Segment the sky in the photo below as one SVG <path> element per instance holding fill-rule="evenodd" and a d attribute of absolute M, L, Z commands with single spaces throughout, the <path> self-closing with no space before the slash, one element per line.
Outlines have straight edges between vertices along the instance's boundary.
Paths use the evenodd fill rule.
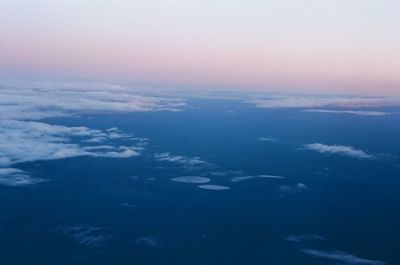
<path fill-rule="evenodd" d="M 92 80 L 162 87 L 202 90 L 259 90 L 297 93 L 381 95 L 400 96 L 400 1 L 394 0 L 242 0 L 152 0 L 146 1 L 124 0 L 0 0 L 0 77 L 4 79 L 11 78 L 32 79 Z"/>

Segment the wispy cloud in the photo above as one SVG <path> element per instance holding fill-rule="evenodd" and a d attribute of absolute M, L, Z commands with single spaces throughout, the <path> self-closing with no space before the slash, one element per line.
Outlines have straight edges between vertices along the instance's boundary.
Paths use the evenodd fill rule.
<path fill-rule="evenodd" d="M 390 112 L 372 111 L 366 111 L 342 110 L 334 110 L 316 109 L 310 109 L 308 110 L 303 110 L 306 112 L 326 113 L 335 114 L 349 114 L 363 116 L 384 116 L 392 114 Z"/>
<path fill-rule="evenodd" d="M 46 179 L 36 178 L 31 177 L 28 172 L 21 170 L 13 168 L 0 168 L 0 185 L 2 185 L 14 187 L 24 186 L 29 185 L 36 184 L 47 181 Z"/>
<path fill-rule="evenodd" d="M 307 144 L 303 145 L 303 149 L 315 151 L 324 154 L 334 154 L 346 156 L 355 158 L 364 159 L 373 159 L 376 157 L 370 154 L 369 154 L 364 151 L 351 146 L 337 145 L 329 145 L 318 143 L 315 143 L 311 144 Z"/>
<path fill-rule="evenodd" d="M 262 178 L 277 179 L 281 179 L 285 178 L 281 176 L 267 175 L 254 175 L 250 176 L 233 177 L 230 182 L 240 182 L 255 179 Z"/>
<path fill-rule="evenodd" d="M 111 235 L 105 234 L 102 232 L 106 229 L 102 227 L 97 227 L 82 225 L 77 226 L 69 227 L 59 226 L 56 230 L 56 232 L 66 235 L 70 236 L 80 245 L 86 246 L 95 247 L 103 246 L 107 240 L 111 238 Z"/>
<path fill-rule="evenodd" d="M 291 242 L 298 242 L 307 241 L 322 240 L 326 240 L 325 238 L 320 235 L 314 234 L 305 234 L 301 235 L 293 235 L 289 236 L 284 240 Z"/>
<path fill-rule="evenodd" d="M 392 106 L 396 106 L 400 105 L 400 99 L 396 98 L 376 97 L 312 97 L 301 96 L 297 97 L 278 97 L 266 99 L 259 99 L 250 101 L 258 107 L 263 108 L 305 108 L 328 107 L 358 108 L 375 107 Z"/>
<path fill-rule="evenodd" d="M 278 187 L 278 191 L 281 193 L 290 194 L 296 194 L 300 192 L 302 192 L 308 190 L 308 186 L 305 184 L 300 182 L 295 185 L 282 185 Z"/>
<path fill-rule="evenodd" d="M 347 265 L 385 265 L 386 263 L 382 261 L 376 260 L 371 260 L 363 258 L 358 257 L 352 254 L 347 253 L 342 251 L 326 251 L 311 249 L 303 249 L 302 252 L 304 253 L 315 257 L 327 259 L 336 262 L 340 262 L 340 264 Z"/>
<path fill-rule="evenodd" d="M 142 236 L 144 237 L 140 237 L 136 238 L 135 243 L 139 245 L 142 245 L 151 247 L 155 247 L 160 245 L 160 241 L 156 238 L 151 236 Z"/>
<path fill-rule="evenodd" d="M 220 171 L 214 171 L 207 173 L 207 175 L 218 176 L 236 175 L 238 175 L 243 174 L 243 171 L 235 170 L 222 170 Z"/>
<path fill-rule="evenodd" d="M 261 137 L 257 138 L 258 141 L 271 142 L 278 142 L 278 139 L 277 138 L 269 137 Z"/>
<path fill-rule="evenodd" d="M 209 163 L 205 161 L 200 159 L 200 157 L 189 157 L 177 155 L 173 155 L 168 152 L 163 152 L 165 153 L 155 153 L 154 158 L 158 161 L 165 162 L 169 162 L 179 164 L 186 168 L 193 168 L 210 165 Z"/>

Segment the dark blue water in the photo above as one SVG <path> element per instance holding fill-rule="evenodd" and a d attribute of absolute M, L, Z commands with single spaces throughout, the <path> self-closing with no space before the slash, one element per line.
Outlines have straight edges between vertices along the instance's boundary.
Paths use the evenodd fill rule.
<path fill-rule="evenodd" d="M 400 113 L 400 109 L 388 109 L 393 115 L 375 117 L 340 114 L 315 113 L 283 109 L 258 109 L 248 104 L 225 100 L 192 100 L 184 112 L 154 112 L 111 115 L 91 115 L 46 120 L 52 124 L 105 129 L 115 127 L 140 137 L 150 138 L 141 156 L 122 159 L 83 157 L 21 164 L 17 167 L 31 172 L 33 176 L 51 180 L 41 184 L 15 188 L 0 185 L 0 265 L 141 264 L 267 264 L 271 265 L 370 264 L 376 263 L 354 263 L 310 255 L 301 250 L 341 251 L 367 260 L 380 260 L 392 265 L 400 264 Z M 328 155 L 302 149 L 303 144 L 310 143 L 338 144 L 357 147 L 377 156 L 376 160 L 359 159 L 341 155 Z M 170 178 L 188 175 L 210 177 L 212 184 L 227 186 L 229 190 L 202 190 L 195 184 L 172 182 Z M 153 154 L 162 152 L 188 157 L 199 157 L 209 164 L 192 167 L 177 163 L 156 160 Z M 283 176 L 283 179 L 258 178 L 240 182 L 231 182 L 232 177 L 262 174 Z M 286 238 L 295 235 L 319 235 L 325 239 L 291 241 Z M 277 141 L 258 141 L 260 137 L 274 137 Z M 304 184 L 307 188 L 298 188 L 298 183 Z"/>

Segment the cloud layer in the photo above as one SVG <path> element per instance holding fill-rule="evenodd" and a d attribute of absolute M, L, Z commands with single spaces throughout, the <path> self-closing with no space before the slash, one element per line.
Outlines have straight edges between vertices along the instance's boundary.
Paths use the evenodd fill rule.
<path fill-rule="evenodd" d="M 186 104 L 182 99 L 157 97 L 138 95 L 138 92 L 126 87 L 106 84 L 88 83 L 74 83 L 38 82 L 34 83 L 20 82 L 13 82 L 15 83 L 0 84 L 0 119 L 35 120 L 51 117 L 65 116 L 80 113 L 134 112 L 159 111 L 163 110 L 176 111 Z"/>
<path fill-rule="evenodd" d="M 355 108 L 379 107 L 390 106 L 400 106 L 400 100 L 395 98 L 371 97 L 278 97 L 276 98 L 254 100 L 250 102 L 254 103 L 257 107 L 264 108 L 305 108 L 328 107 Z"/>
<path fill-rule="evenodd" d="M 315 143 L 311 144 L 307 144 L 303 145 L 303 149 L 315 151 L 324 154 L 334 154 L 346 156 L 355 158 L 364 159 L 373 159 L 376 157 L 370 154 L 369 154 L 362 150 L 358 149 L 355 148 L 351 146 L 337 145 L 329 145 L 318 143 Z"/>

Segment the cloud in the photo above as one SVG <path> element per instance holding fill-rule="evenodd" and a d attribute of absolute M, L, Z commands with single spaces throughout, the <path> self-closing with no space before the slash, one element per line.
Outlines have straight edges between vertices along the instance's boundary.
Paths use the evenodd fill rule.
<path fill-rule="evenodd" d="M 59 226 L 56 230 L 56 232 L 66 235 L 70 236 L 80 245 L 94 247 L 99 247 L 105 244 L 107 240 L 111 238 L 111 235 L 103 234 L 101 233 L 106 229 L 101 227 L 97 227 L 82 225 L 73 227 L 69 227 Z"/>
<path fill-rule="evenodd" d="M 24 162 L 30 162 L 38 160 L 48 160 L 61 159 L 80 156 L 123 158 L 137 156 L 143 148 L 140 146 L 117 146 L 105 145 L 95 146 L 86 144 L 85 140 L 101 137 L 106 141 L 112 141 L 117 133 L 119 139 L 124 139 L 128 141 L 139 141 L 127 134 L 120 134 L 117 132 L 110 132 L 90 129 L 86 127 L 71 127 L 54 125 L 38 122 L 16 121 L 2 120 L 0 124 L 0 166 L 8 166 Z"/>
<path fill-rule="evenodd" d="M 298 242 L 307 241 L 322 240 L 326 240 L 325 238 L 319 235 L 313 234 L 306 234 L 302 235 L 293 235 L 289 236 L 284 240 L 291 242 Z"/>
<path fill-rule="evenodd" d="M 219 185 L 215 185 L 208 184 L 204 185 L 199 185 L 198 188 L 210 190 L 217 190 L 215 191 L 224 190 L 229 190 L 230 188 L 230 187 Z"/>
<path fill-rule="evenodd" d="M 382 261 L 376 260 L 372 260 L 361 258 L 351 254 L 341 251 L 324 251 L 312 249 L 303 249 L 302 252 L 309 255 L 320 258 L 322 258 L 334 261 L 344 265 L 385 265 L 386 263 Z"/>
<path fill-rule="evenodd" d="M 36 184 L 48 181 L 45 179 L 35 178 L 31 177 L 28 173 L 22 170 L 17 169 L 13 168 L 0 168 L 0 185 L 15 187 L 30 185 Z"/>
<path fill-rule="evenodd" d="M 259 141 L 272 142 L 278 142 L 278 139 L 271 137 L 260 137 L 256 139 Z"/>
<path fill-rule="evenodd" d="M 173 155 L 168 152 L 163 152 L 165 153 L 157 153 L 153 156 L 157 161 L 164 162 L 169 162 L 179 164 L 185 167 L 186 168 L 193 168 L 210 165 L 210 164 L 205 161 L 201 160 L 200 157 L 189 157 L 177 155 Z"/>
<path fill-rule="evenodd" d="M 231 179 L 231 182 L 240 182 L 253 179 L 262 178 L 276 179 L 280 179 L 285 178 L 281 176 L 265 175 L 255 175 L 253 176 L 249 176 L 235 177 Z"/>
<path fill-rule="evenodd" d="M 200 184 L 202 183 L 206 183 L 210 181 L 210 179 L 208 178 L 196 176 L 186 176 L 182 177 L 177 177 L 170 179 L 175 182 L 192 183 Z"/>
<path fill-rule="evenodd" d="M 243 173 L 243 171 L 235 170 L 225 170 L 221 171 L 214 171 L 207 173 L 208 175 L 219 176 L 236 175 L 244 174 Z"/>
<path fill-rule="evenodd" d="M 98 83 L 77 82 L 75 83 L 45 82 L 3 82 L 0 86 L 0 119 L 29 120 L 37 120 L 52 117 L 66 116 L 83 113 L 103 113 L 126 112 L 171 111 L 178 111 L 186 104 L 181 98 L 169 98 L 139 95 L 143 92 L 127 87 Z"/>
<path fill-rule="evenodd" d="M 396 98 L 376 97 L 312 97 L 300 96 L 298 97 L 280 97 L 265 99 L 252 100 L 251 103 L 255 104 L 257 107 L 264 108 L 304 108 L 327 107 L 355 108 L 379 107 L 390 106 L 400 106 L 400 100 Z"/>
<path fill-rule="evenodd" d="M 295 194 L 300 192 L 308 190 L 308 186 L 306 184 L 302 183 L 296 183 L 298 184 L 291 186 L 293 185 L 282 185 L 278 187 L 279 192 L 287 193 L 291 194 Z"/>
<path fill-rule="evenodd" d="M 384 116 L 392 114 L 388 112 L 372 111 L 360 111 L 348 110 L 344 110 L 338 111 L 340 110 L 334 110 L 316 109 L 310 109 L 308 110 L 303 110 L 306 112 L 326 113 L 337 114 L 349 114 L 363 116 Z"/>
<path fill-rule="evenodd" d="M 368 154 L 362 150 L 358 149 L 355 148 L 351 146 L 337 145 L 327 145 L 319 143 L 315 143 L 311 144 L 307 144 L 303 145 L 303 149 L 315 151 L 324 154 L 334 154 L 363 159 L 373 159 L 376 157 L 375 156 Z"/>
<path fill-rule="evenodd" d="M 30 162 L 38 160 L 47 160 L 60 159 L 83 156 L 117 158 L 126 158 L 139 155 L 147 143 L 147 139 L 134 137 L 114 127 L 104 131 L 92 129 L 85 127 L 72 127 L 55 125 L 44 122 L 32 121 L 55 117 L 60 117 L 90 113 L 111 113 L 157 111 L 177 111 L 186 104 L 182 99 L 149 96 L 141 95 L 142 91 L 133 90 L 129 87 L 98 83 L 76 82 L 27 82 L 14 80 L 0 83 L 0 167 L 1 171 L 0 184 L 12 186 L 19 186 L 43 182 L 45 180 L 30 177 L 28 173 L 20 171 L 9 166 L 25 162 Z M 113 145 L 116 140 L 125 142 L 129 141 L 129 145 Z"/>
<path fill-rule="evenodd" d="M 136 244 L 141 245 L 152 247 L 155 247 L 160 245 L 160 243 L 158 239 L 154 237 L 150 236 L 146 236 L 142 237 L 138 237 L 135 241 Z"/>

